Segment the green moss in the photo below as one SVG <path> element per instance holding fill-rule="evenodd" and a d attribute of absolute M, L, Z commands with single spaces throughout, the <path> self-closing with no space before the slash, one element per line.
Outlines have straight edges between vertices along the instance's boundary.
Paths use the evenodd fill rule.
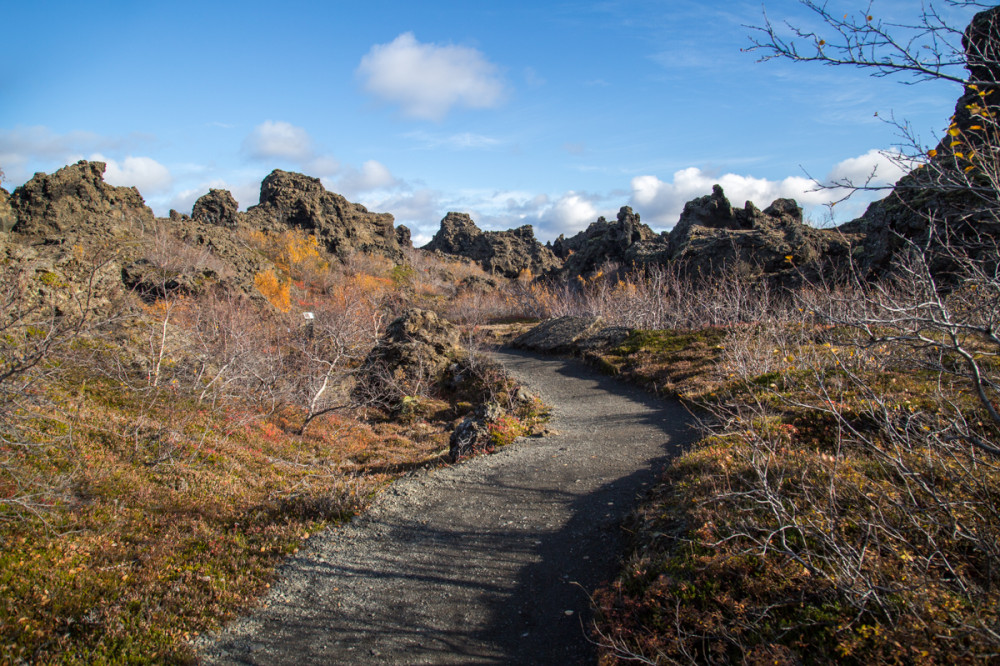
<path fill-rule="evenodd" d="M 69 286 L 67 282 L 62 279 L 58 274 L 52 271 L 46 271 L 38 275 L 37 279 L 47 286 L 55 288 L 64 288 Z"/>
<path fill-rule="evenodd" d="M 413 267 L 406 265 L 397 265 L 391 270 L 390 277 L 396 287 L 401 287 L 407 285 L 412 284 L 416 275 L 416 271 Z"/>
<path fill-rule="evenodd" d="M 676 354 L 697 345 L 715 345 L 721 343 L 725 336 L 724 329 L 709 328 L 696 331 L 681 331 L 672 329 L 660 330 L 633 330 L 623 343 L 610 352 L 615 355 L 626 356 L 642 352 L 658 354 Z"/>

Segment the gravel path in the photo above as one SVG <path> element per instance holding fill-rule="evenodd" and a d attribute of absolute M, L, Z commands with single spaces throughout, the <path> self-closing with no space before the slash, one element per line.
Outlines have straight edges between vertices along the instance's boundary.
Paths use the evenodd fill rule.
<path fill-rule="evenodd" d="M 370 510 L 350 524 L 318 535 L 279 570 L 280 579 L 255 615 L 236 622 L 201 645 L 201 659 L 208 664 L 565 664 L 594 663 L 595 653 L 582 628 L 590 619 L 587 591 L 613 576 L 622 546 L 619 526 L 670 455 L 693 437 L 685 410 L 597 373 L 577 362 L 518 353 L 497 354 L 509 371 L 555 408 L 550 426 L 559 433 L 542 439 L 521 440 L 495 454 L 401 479 L 381 495 Z"/>

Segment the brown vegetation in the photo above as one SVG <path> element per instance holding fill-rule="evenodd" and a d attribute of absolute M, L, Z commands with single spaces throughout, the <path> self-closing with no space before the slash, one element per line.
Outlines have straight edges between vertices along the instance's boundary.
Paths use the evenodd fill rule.
<path fill-rule="evenodd" d="M 52 271 L 23 260 L 5 264 L 0 281 L 0 635 L 0 662 L 75 663 L 190 660 L 189 639 L 249 605 L 265 590 L 276 564 L 314 531 L 359 512 L 393 476 L 419 466 L 447 462 L 450 429 L 482 402 L 508 403 L 515 387 L 468 347 L 474 379 L 457 390 L 428 381 L 410 390 L 407 405 L 387 407 L 361 398 L 352 390 L 361 361 L 379 340 L 392 318 L 409 303 L 446 309 L 456 299 L 455 278 L 473 277 L 489 284 L 480 269 L 430 259 L 399 266 L 383 258 L 357 254 L 335 261 L 302 231 L 252 234 L 242 241 L 262 258 L 253 293 L 224 287 L 227 265 L 206 248 L 190 245 L 159 225 L 135 239 L 132 293 L 95 285 L 107 262 L 88 260 L 84 252 Z M 499 446 L 526 430 L 540 415 L 499 411 L 490 431 Z"/>
<path fill-rule="evenodd" d="M 1000 385 L 1000 351 L 994 331 L 1000 289 L 996 252 L 973 259 L 952 245 L 943 244 L 954 270 L 945 286 L 928 270 L 933 258 L 913 246 L 886 280 L 809 287 L 733 320 L 725 327 L 647 334 L 632 341 L 652 364 L 637 371 L 651 380 L 685 354 L 703 346 L 696 390 L 688 393 L 704 411 L 706 438 L 673 466 L 655 497 L 638 518 L 640 537 L 620 579 L 596 595 L 606 661 L 800 663 L 956 662 L 990 659 L 1000 650 L 997 622 L 1000 516 L 998 512 L 1000 419 L 994 417 Z"/>

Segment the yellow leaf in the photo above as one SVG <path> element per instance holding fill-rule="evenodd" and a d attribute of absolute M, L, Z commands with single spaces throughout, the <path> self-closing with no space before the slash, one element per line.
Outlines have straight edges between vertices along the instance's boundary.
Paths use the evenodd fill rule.
<path fill-rule="evenodd" d="M 971 165 L 966 167 L 965 167 L 964 171 L 967 173 L 975 168 L 975 167 Z"/>
<path fill-rule="evenodd" d="M 971 130 L 981 130 L 983 129 L 982 126 L 978 125 L 974 125 L 969 128 Z"/>
<path fill-rule="evenodd" d="M 965 157 L 963 153 L 959 152 L 955 152 L 954 155 L 958 158 L 963 158 Z"/>
<path fill-rule="evenodd" d="M 936 149 L 932 149 L 927 152 L 928 156 L 933 158 L 934 157 L 938 154 Z"/>
<path fill-rule="evenodd" d="M 948 130 L 948 134 L 952 136 L 957 136 L 962 132 L 957 128 L 953 128 Z"/>
<path fill-rule="evenodd" d="M 960 145 L 963 143 L 960 141 L 953 141 L 952 143 L 951 141 L 950 147 L 955 147 Z"/>
<path fill-rule="evenodd" d="M 820 39 L 818 43 L 819 46 L 823 46 L 826 44 L 825 40 L 821 39 Z"/>

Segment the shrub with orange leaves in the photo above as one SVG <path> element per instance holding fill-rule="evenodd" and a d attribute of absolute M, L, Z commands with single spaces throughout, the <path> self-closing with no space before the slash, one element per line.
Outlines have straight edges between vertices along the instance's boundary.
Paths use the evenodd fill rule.
<path fill-rule="evenodd" d="M 257 289 L 275 308 L 282 312 L 288 312 L 291 307 L 290 281 L 282 280 L 278 277 L 273 269 L 268 269 L 255 275 L 254 282 Z"/>
<path fill-rule="evenodd" d="M 325 271 L 329 268 L 329 263 L 323 259 L 318 239 L 313 235 L 301 229 L 291 229 L 278 233 L 269 233 L 262 231 L 252 231 L 249 240 L 283 273 L 296 280 L 301 280 L 312 274 Z"/>

